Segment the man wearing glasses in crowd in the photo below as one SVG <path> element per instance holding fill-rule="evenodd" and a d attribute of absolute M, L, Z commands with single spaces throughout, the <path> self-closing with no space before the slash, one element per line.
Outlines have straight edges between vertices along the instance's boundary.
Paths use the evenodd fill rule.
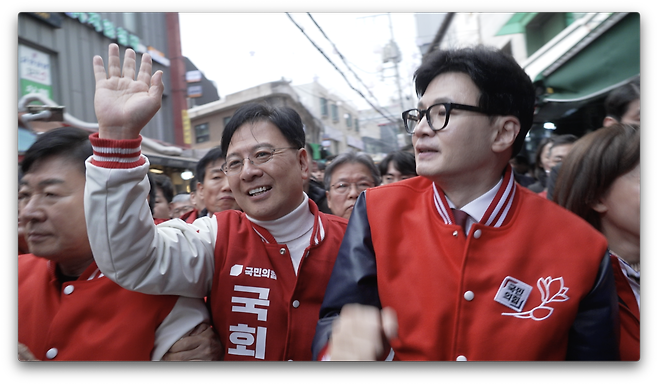
<path fill-rule="evenodd" d="M 313 347 L 315 360 L 366 360 L 387 359 L 412 360 L 618 360 L 618 312 L 614 282 L 605 239 L 583 221 L 515 183 L 508 160 L 520 151 L 533 119 L 535 90 L 528 76 L 512 58 L 498 50 L 480 47 L 432 53 L 415 73 L 415 86 L 420 99 L 418 107 L 401 114 L 415 149 L 418 177 L 367 190 L 358 197 L 325 294 Z"/>
<path fill-rule="evenodd" d="M 352 210 L 357 198 L 361 192 L 371 187 L 378 186 L 381 182 L 381 178 L 379 170 L 369 155 L 362 153 L 347 152 L 339 155 L 334 159 L 326 169 L 324 180 L 328 205 L 333 214 L 349 220 Z"/>
<path fill-rule="evenodd" d="M 243 211 L 228 210 L 215 213 L 215 217 L 200 217 L 192 225 L 175 218 L 156 227 L 150 219 L 146 202 L 148 161 L 140 153 L 140 131 L 160 107 L 163 88 L 161 71 L 151 75 L 152 63 L 149 55 L 144 53 L 136 79 L 136 54 L 130 49 L 126 49 L 123 68 L 120 68 L 119 49 L 115 43 L 109 46 L 108 69 L 106 73 L 102 59 L 97 55 L 93 61 L 96 80 L 95 108 L 100 131 L 90 137 L 95 153 L 87 162 L 87 185 L 85 193 L 85 209 L 92 247 L 101 272 L 125 288 L 151 294 L 174 294 L 191 297 L 208 297 L 213 323 L 225 350 L 224 360 L 311 360 L 311 345 L 322 299 L 347 223 L 344 219 L 322 213 L 303 191 L 303 182 L 310 174 L 302 122 L 298 114 L 290 108 L 270 108 L 253 103 L 237 109 L 224 131 L 221 146 L 227 162 L 222 166 L 237 203 Z"/>

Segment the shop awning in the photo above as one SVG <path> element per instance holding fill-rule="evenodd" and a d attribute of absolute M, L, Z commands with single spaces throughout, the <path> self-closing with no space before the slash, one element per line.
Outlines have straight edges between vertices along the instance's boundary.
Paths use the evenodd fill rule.
<path fill-rule="evenodd" d="M 554 70 L 544 71 L 535 79 L 535 83 L 540 84 L 545 88 L 545 92 L 541 97 L 543 102 L 576 102 L 589 100 L 602 95 L 640 74 L 640 22 L 639 13 L 629 13 L 591 41 L 584 39 L 583 43 L 584 47 Z"/>
<path fill-rule="evenodd" d="M 525 33 L 525 28 L 533 19 L 537 15 L 536 11 L 535 13 L 515 13 L 501 28 L 496 34 L 496 36 L 500 36 L 510 34 L 521 33 Z"/>

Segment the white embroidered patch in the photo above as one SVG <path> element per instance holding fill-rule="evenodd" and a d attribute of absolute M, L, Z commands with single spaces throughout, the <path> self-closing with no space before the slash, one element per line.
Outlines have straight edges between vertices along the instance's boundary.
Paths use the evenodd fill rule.
<path fill-rule="evenodd" d="M 522 310 L 532 290 L 532 286 L 512 277 L 508 276 L 503 280 L 494 299 L 498 302 L 518 312 Z"/>
<path fill-rule="evenodd" d="M 238 264 L 231 266 L 230 275 L 233 276 L 238 276 L 242 273 L 243 269 L 243 265 Z"/>
<path fill-rule="evenodd" d="M 538 321 L 544 320 L 550 316 L 554 309 L 551 307 L 546 305 L 553 302 L 563 302 L 568 300 L 569 298 L 566 294 L 569 288 L 564 286 L 563 277 L 555 278 L 549 276 L 545 278 L 539 278 L 537 282 L 537 286 L 541 294 L 542 303 L 538 306 L 528 311 L 519 313 L 500 313 L 503 315 L 513 316 L 519 318 L 529 318 Z"/>

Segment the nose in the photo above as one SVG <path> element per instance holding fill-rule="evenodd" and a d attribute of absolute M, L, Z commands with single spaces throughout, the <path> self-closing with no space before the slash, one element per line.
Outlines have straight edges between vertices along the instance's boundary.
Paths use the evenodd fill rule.
<path fill-rule="evenodd" d="M 356 183 L 351 183 L 348 188 L 348 197 L 353 198 L 359 197 L 358 196 L 362 190 L 359 189 Z"/>
<path fill-rule="evenodd" d="M 248 158 L 243 160 L 243 164 L 242 168 L 240 172 L 240 176 L 242 180 L 249 180 L 256 176 L 259 176 L 262 172 L 262 171 L 259 167 L 255 166 L 253 162 L 249 159 Z"/>
<path fill-rule="evenodd" d="M 33 197 L 25 200 L 21 206 L 19 215 L 19 219 L 24 226 L 33 221 L 42 221 L 46 218 L 45 212 L 41 206 L 38 202 L 38 200 Z"/>
<path fill-rule="evenodd" d="M 427 115 L 425 114 L 419 122 L 414 131 L 413 136 L 418 137 L 420 137 L 434 134 L 434 132 L 430 127 L 428 122 L 427 121 Z"/>

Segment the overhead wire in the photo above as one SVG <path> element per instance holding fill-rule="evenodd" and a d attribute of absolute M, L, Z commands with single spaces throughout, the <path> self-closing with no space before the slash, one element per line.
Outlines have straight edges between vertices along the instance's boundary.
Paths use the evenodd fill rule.
<path fill-rule="evenodd" d="M 343 72 L 336 65 L 325 53 L 308 35 L 304 30 L 291 16 L 287 11 L 286 14 L 288 17 L 309 41 L 325 58 L 340 74 L 351 88 L 356 92 L 376 111 L 385 118 L 392 123 L 398 123 L 398 122 L 383 112 L 375 105 L 359 90 L 352 85 Z"/>
<path fill-rule="evenodd" d="M 306 13 L 321 33 L 331 44 L 333 48 L 345 65 L 355 77 L 366 89 L 375 101 L 379 104 L 378 100 L 365 83 L 361 79 L 351 68 L 344 57 L 330 38 L 326 35 L 324 31 L 318 24 L 310 13 Z"/>

